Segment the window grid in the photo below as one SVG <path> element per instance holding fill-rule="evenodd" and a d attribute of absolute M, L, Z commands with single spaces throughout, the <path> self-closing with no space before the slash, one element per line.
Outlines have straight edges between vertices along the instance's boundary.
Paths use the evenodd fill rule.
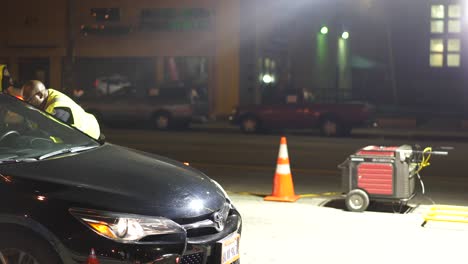
<path fill-rule="evenodd" d="M 460 4 L 450 4 L 446 5 L 440 4 L 433 4 L 430 11 L 431 15 L 430 24 L 430 34 L 431 32 L 429 51 L 429 67 L 440 68 L 444 67 L 455 68 L 461 66 L 461 58 L 460 54 L 461 50 L 461 43 L 460 34 L 462 30 L 461 27 L 462 10 Z"/>

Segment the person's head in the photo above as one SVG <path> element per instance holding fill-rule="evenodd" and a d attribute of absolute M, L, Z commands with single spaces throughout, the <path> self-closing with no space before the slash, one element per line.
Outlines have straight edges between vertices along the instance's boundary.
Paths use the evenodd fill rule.
<path fill-rule="evenodd" d="M 10 90 L 13 88 L 14 84 L 13 78 L 11 76 L 8 70 L 6 65 L 2 64 L 0 64 L 0 92 L 6 93 L 10 93 Z"/>
<path fill-rule="evenodd" d="M 47 98 L 48 94 L 48 92 L 46 88 L 43 83 L 37 80 L 30 80 L 23 85 L 23 95 L 26 101 L 31 104 L 37 107 L 39 107 L 44 103 Z"/>

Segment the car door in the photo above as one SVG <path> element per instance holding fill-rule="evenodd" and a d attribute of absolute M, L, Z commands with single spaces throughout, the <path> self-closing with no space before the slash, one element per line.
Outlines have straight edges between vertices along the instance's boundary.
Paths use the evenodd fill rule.
<path fill-rule="evenodd" d="M 116 121 L 132 121 L 141 120 L 143 116 L 141 112 L 141 99 L 137 97 L 136 89 L 132 87 L 127 87 L 111 95 L 102 98 L 102 113 L 105 118 L 109 120 Z"/>
<path fill-rule="evenodd" d="M 286 95 L 282 101 L 275 104 L 268 105 L 264 106 L 261 112 L 262 120 L 266 126 L 273 128 L 299 128 L 304 126 L 303 118 L 303 110 L 302 103 L 298 103 L 299 98 L 295 95 Z"/>

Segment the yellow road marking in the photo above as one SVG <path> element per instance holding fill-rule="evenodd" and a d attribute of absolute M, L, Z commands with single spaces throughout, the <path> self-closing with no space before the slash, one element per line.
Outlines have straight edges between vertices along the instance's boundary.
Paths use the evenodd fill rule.
<path fill-rule="evenodd" d="M 423 226 L 429 221 L 447 222 L 458 223 L 468 223 L 468 207 L 458 206 L 439 205 L 435 205 L 430 208 L 427 213 L 423 216 L 424 220 Z"/>

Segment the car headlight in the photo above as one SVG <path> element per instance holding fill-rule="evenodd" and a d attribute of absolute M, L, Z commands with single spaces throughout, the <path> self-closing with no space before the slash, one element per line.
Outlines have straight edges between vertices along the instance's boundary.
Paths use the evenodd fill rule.
<path fill-rule="evenodd" d="M 174 234 L 185 233 L 185 230 L 179 225 L 171 220 L 161 217 L 152 217 L 128 214 L 115 213 L 109 212 L 76 208 L 70 208 L 69 212 L 92 230 L 98 234 L 109 239 L 124 243 L 135 242 L 147 236 L 154 235 Z"/>

